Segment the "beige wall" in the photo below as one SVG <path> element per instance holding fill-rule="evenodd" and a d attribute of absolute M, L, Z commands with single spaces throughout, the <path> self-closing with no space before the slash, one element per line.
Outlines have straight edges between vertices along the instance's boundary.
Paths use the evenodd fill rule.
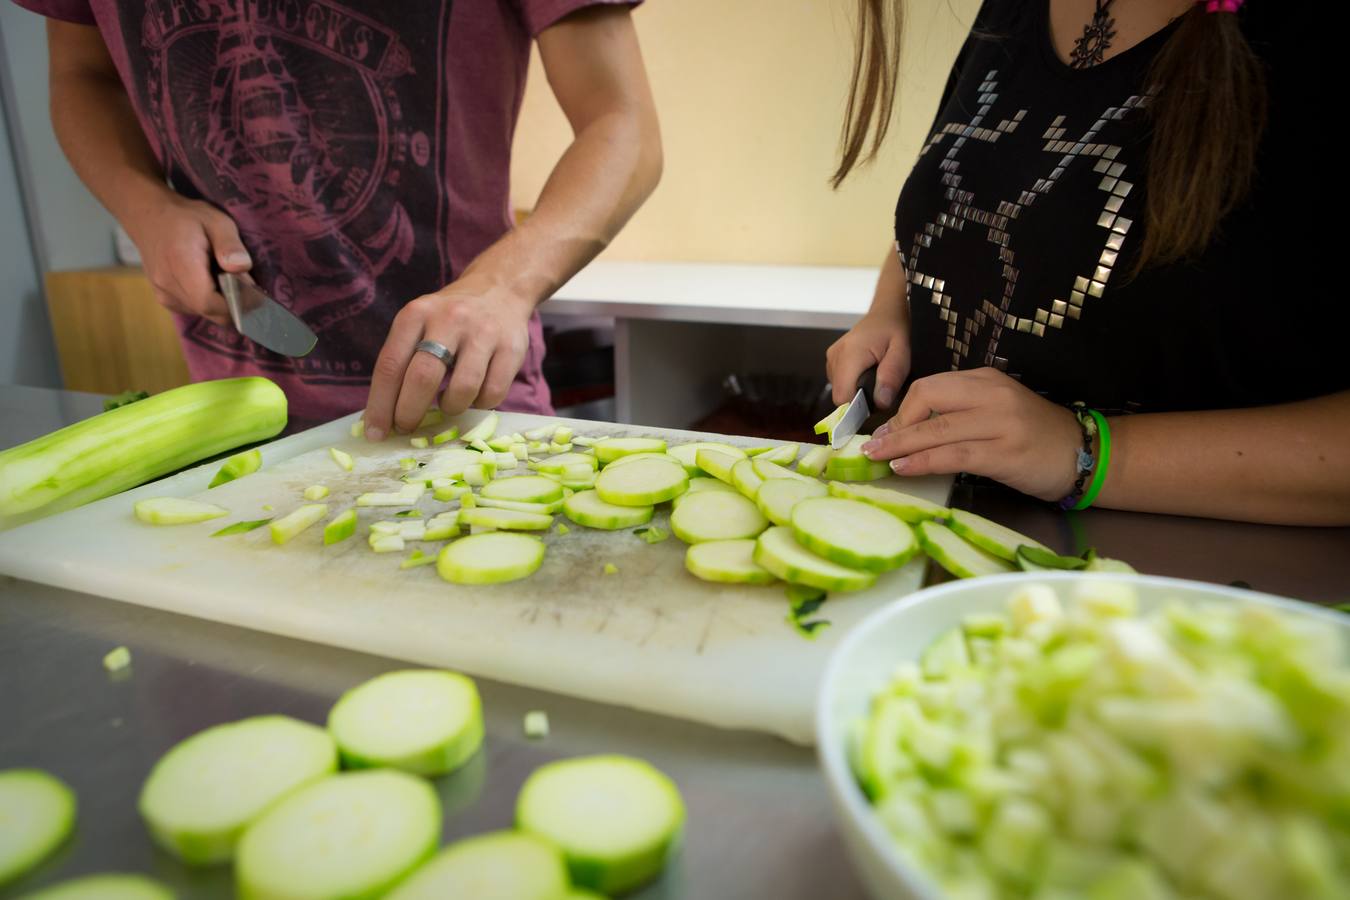
<path fill-rule="evenodd" d="M 662 123 L 666 162 L 662 185 L 606 253 L 604 258 L 630 260 L 718 261 L 828 265 L 879 265 L 892 241 L 893 208 L 900 187 L 930 125 L 951 64 L 978 6 L 978 0 L 913 0 L 909 2 L 898 117 L 881 158 L 836 194 L 825 182 L 833 167 L 851 56 L 852 0 L 649 0 L 635 15 Z M 518 209 L 531 206 L 571 134 L 548 88 L 536 55 L 519 127 L 513 169 L 513 200 Z"/>

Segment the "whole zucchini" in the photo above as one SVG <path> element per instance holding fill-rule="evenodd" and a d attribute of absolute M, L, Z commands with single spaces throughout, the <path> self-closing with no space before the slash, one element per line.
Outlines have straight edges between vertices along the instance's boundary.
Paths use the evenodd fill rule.
<path fill-rule="evenodd" d="M 220 453 L 277 435 L 287 423 L 287 400 L 281 388 L 264 377 L 242 377 L 186 385 L 101 414 L 0 453 L 0 531 L 126 490 Z"/>

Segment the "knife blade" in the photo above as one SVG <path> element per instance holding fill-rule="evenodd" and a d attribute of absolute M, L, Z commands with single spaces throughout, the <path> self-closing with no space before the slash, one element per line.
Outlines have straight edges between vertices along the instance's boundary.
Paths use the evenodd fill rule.
<path fill-rule="evenodd" d="M 873 365 L 859 377 L 857 390 L 844 415 L 830 432 L 830 444 L 833 449 L 838 450 L 859 433 L 872 412 L 868 400 L 875 390 L 877 373 L 877 366 Z"/>
<path fill-rule="evenodd" d="M 217 281 L 228 306 L 233 323 L 240 333 L 267 349 L 287 357 L 304 357 L 312 351 L 317 343 L 317 336 L 303 321 L 270 297 L 253 283 L 233 274 L 216 269 Z"/>

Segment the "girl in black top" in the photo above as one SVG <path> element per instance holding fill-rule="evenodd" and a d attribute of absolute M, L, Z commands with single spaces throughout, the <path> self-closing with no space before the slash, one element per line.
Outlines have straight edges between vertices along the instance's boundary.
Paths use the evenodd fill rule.
<path fill-rule="evenodd" d="M 1350 305 L 1328 272 L 1344 250 L 1329 245 L 1326 217 L 1340 177 L 1321 190 L 1304 154 L 1315 137 L 1286 100 L 1296 88 L 1279 58 L 1292 5 L 1270 0 L 1164 0 L 986 0 L 951 75 L 933 130 L 901 194 L 896 215 L 896 251 L 887 257 L 871 309 L 827 354 L 837 403 L 849 399 L 862 371 L 877 364 L 877 405 L 889 408 L 912 377 L 898 412 L 864 450 L 905 475 L 966 472 L 993 478 L 1035 497 L 1075 506 L 1095 481 L 1099 506 L 1293 524 L 1350 524 Z M 894 91 L 897 0 L 861 0 L 859 53 L 837 182 L 880 145 Z M 1094 417 L 1065 408 L 1076 400 L 1101 412 L 1111 440 L 1107 466 Z M 1330 233 L 1339 235 L 1339 213 L 1331 213 Z"/>

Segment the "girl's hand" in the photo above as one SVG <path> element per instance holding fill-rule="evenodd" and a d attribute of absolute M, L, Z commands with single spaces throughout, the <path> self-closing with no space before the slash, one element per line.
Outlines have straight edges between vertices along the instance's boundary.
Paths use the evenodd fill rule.
<path fill-rule="evenodd" d="M 873 311 L 867 314 L 829 348 L 826 355 L 828 377 L 832 386 L 834 404 L 849 403 L 857 390 L 860 376 L 873 365 L 877 366 L 877 378 L 873 398 L 874 408 L 881 410 L 892 408 L 900 388 L 906 380 L 911 363 L 908 335 L 903 321 L 884 312 Z"/>
<path fill-rule="evenodd" d="M 954 474 L 964 472 L 991 478 L 1041 500 L 1058 501 L 1072 490 L 1076 474 L 1076 452 L 1081 446 L 1082 434 L 1074 413 L 1043 398 L 997 369 L 983 369 L 943 373 L 914 381 L 901 404 L 897 416 L 876 431 L 862 451 L 872 460 L 891 460 L 891 468 L 900 475 Z"/>

